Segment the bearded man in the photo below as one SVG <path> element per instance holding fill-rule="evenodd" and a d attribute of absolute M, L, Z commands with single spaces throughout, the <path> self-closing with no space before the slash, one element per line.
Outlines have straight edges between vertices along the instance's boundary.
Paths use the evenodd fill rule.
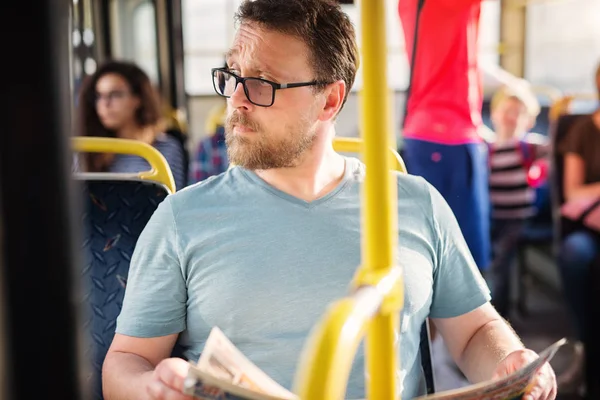
<path fill-rule="evenodd" d="M 196 362 L 212 328 L 217 326 L 248 358 L 283 386 L 290 389 L 300 354 L 310 332 L 332 302 L 344 296 L 361 261 L 360 185 L 366 169 L 358 159 L 346 157 L 334 152 L 335 120 L 354 82 L 359 60 L 353 25 L 335 0 L 246 0 L 238 10 L 239 29 L 227 57 L 227 68 L 213 68 L 212 77 L 216 93 L 227 98 L 226 138 L 232 169 L 171 195 L 161 203 L 138 240 L 132 260 L 122 311 L 117 321 L 116 334 L 102 369 L 105 399 L 190 399 L 181 393 L 189 365 L 184 359 L 171 357 L 176 340 L 185 347 L 185 358 Z M 426 318 L 431 318 L 461 368 L 474 383 L 510 373 L 538 356 L 526 348 L 489 302 L 489 293 L 446 201 L 424 178 L 398 174 L 399 249 L 397 262 L 404 270 L 405 294 L 397 352 L 403 362 L 396 375 L 403 398 L 408 399 L 426 393 L 419 353 L 420 330 Z M 356 357 L 347 388 L 347 398 L 365 398 L 364 354 L 361 350 Z M 546 364 L 531 390 L 531 399 L 554 399 L 556 385 L 553 370 Z"/>

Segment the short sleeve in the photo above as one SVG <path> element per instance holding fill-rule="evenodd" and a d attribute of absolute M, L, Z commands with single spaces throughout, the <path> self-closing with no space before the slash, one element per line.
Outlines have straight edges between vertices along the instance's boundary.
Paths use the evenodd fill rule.
<path fill-rule="evenodd" d="M 139 237 L 131 260 L 122 310 L 117 320 L 116 332 L 124 335 L 138 337 L 157 337 L 182 332 L 186 326 L 186 312 L 187 290 L 180 263 L 178 237 L 169 196 L 158 207 Z"/>
<path fill-rule="evenodd" d="M 566 136 L 562 142 L 560 143 L 559 150 L 563 155 L 569 153 L 574 153 L 583 157 L 585 153 L 584 147 L 586 143 L 585 138 L 586 132 L 588 128 L 589 120 L 585 118 L 581 120 L 576 122 Z"/>
<path fill-rule="evenodd" d="M 437 190 L 433 186 L 429 185 L 435 238 L 436 242 L 437 264 L 434 269 L 433 295 L 430 313 L 431 318 L 447 318 L 459 316 L 467 313 L 481 306 L 490 300 L 490 293 L 487 285 L 477 267 L 468 247 L 455 217 L 448 204 Z"/>

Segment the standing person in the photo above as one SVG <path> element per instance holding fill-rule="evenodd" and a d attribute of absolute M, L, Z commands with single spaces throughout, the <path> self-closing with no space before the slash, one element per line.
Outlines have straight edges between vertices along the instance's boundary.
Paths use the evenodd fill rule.
<path fill-rule="evenodd" d="M 420 16 L 416 50 L 413 55 L 413 47 L 418 3 L 423 0 L 399 0 L 398 6 L 408 57 L 412 66 L 409 96 L 403 131 L 403 155 L 409 172 L 423 177 L 437 189 L 448 203 L 456 217 L 471 252 L 480 270 L 485 271 L 490 263 L 490 241 L 487 149 L 478 133 L 478 128 L 481 124 L 482 83 L 478 66 L 478 34 L 481 0 L 425 0 Z"/>

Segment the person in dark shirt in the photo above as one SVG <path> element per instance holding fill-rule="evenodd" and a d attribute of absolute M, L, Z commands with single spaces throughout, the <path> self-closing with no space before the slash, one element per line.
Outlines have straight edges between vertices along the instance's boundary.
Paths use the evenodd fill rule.
<path fill-rule="evenodd" d="M 575 344 L 575 358 L 571 367 L 560 378 L 559 385 L 564 386 L 575 386 L 582 377 L 585 351 L 583 342 L 587 324 L 586 317 L 586 287 L 591 275 L 592 265 L 600 254 L 600 232 L 596 233 L 590 230 L 581 228 L 568 233 L 562 240 L 559 252 L 559 264 L 566 300 L 575 319 L 576 334 L 578 340 Z M 581 199 L 600 199 L 600 107 L 595 112 L 577 121 L 567 136 L 559 145 L 559 151 L 564 155 L 563 188 L 563 194 L 565 202 L 574 201 Z M 600 65 L 596 74 L 597 89 L 600 94 Z"/>

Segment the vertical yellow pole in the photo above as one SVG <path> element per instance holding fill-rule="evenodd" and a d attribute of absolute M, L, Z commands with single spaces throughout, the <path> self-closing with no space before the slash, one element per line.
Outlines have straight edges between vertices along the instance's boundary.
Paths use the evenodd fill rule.
<path fill-rule="evenodd" d="M 363 198 L 363 274 L 379 275 L 387 273 L 396 262 L 397 239 L 397 189 L 394 177 L 390 171 L 392 167 L 388 149 L 396 146 L 389 129 L 390 108 L 387 75 L 387 60 L 385 4 L 384 0 L 359 0 L 361 13 L 363 87 L 361 101 L 361 117 L 364 158 L 366 169 Z M 367 370 L 368 375 L 367 386 L 368 400 L 389 400 L 398 398 L 396 379 L 398 362 L 395 349 L 395 332 L 398 327 L 398 312 L 380 314 L 374 318 L 367 331 L 366 346 Z"/>

